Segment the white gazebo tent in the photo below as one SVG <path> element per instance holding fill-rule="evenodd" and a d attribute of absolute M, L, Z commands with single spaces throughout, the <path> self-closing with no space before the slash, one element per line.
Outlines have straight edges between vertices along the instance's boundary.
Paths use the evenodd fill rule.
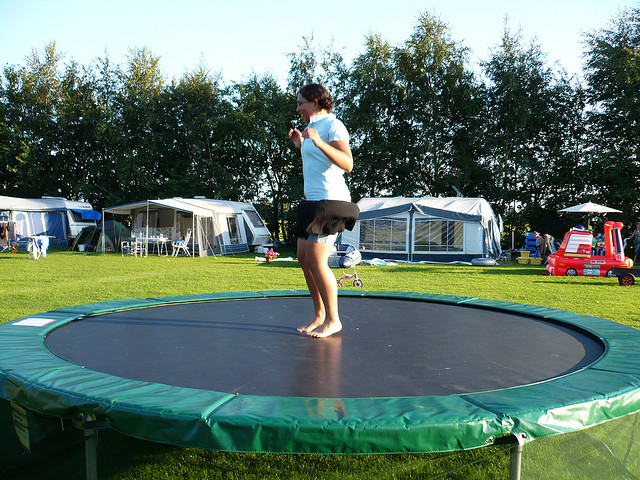
<path fill-rule="evenodd" d="M 132 235 L 147 239 L 161 233 L 172 239 L 183 239 L 190 227 L 192 234 L 191 239 L 192 251 L 197 251 L 199 256 L 206 256 L 213 251 L 217 234 L 214 221 L 214 211 L 182 202 L 177 199 L 159 199 L 157 200 L 147 200 L 106 208 L 103 212 L 115 215 L 127 215 L 132 217 Z M 167 225 L 164 229 L 156 227 L 158 216 L 162 216 L 165 224 Z"/>

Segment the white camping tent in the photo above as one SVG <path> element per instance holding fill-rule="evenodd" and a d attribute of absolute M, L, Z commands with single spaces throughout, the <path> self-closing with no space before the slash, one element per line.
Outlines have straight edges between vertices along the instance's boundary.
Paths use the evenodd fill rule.
<path fill-rule="evenodd" d="M 9 241 L 18 242 L 21 247 L 26 247 L 29 236 L 42 235 L 50 237 L 49 242 L 50 247 L 67 247 L 72 239 L 86 226 L 96 226 L 96 220 L 101 220 L 101 214 L 93 210 L 89 203 L 81 201 L 73 201 L 60 197 L 24 198 L 0 196 L 0 212 L 4 213 L 3 218 L 8 218 Z"/>
<path fill-rule="evenodd" d="M 104 212 L 116 215 L 126 215 L 131 217 L 131 226 L 132 236 L 149 239 L 160 235 L 173 240 L 184 239 L 189 229 L 192 233 L 188 247 L 196 256 L 219 255 L 248 252 L 249 247 L 243 211 L 236 202 L 208 199 L 204 197 L 187 198 L 175 197 L 167 199 L 148 200 L 106 208 Z"/>
<path fill-rule="evenodd" d="M 491 206 L 483 198 L 466 198 L 462 197 L 438 198 L 434 197 L 414 198 L 365 198 L 359 201 L 360 214 L 354 230 L 343 232 L 339 243 L 350 244 L 357 247 L 365 258 L 381 257 L 411 261 L 469 261 L 480 256 L 498 257 L 501 253 L 500 240 L 500 230 Z"/>

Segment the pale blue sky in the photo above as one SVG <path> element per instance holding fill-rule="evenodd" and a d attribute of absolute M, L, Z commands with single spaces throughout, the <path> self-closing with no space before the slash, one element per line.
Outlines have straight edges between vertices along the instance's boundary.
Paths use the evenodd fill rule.
<path fill-rule="evenodd" d="M 419 13 L 426 11 L 438 14 L 450 27 L 452 37 L 472 49 L 471 61 L 487 60 L 490 50 L 499 44 L 506 15 L 511 31 L 521 28 L 526 41 L 536 37 L 551 64 L 557 60 L 570 74 L 581 73 L 582 33 L 607 27 L 623 7 L 640 7 L 640 0 L 544 0 L 530 1 L 508 0 L 396 0 L 392 1 L 358 0 L 327 0 L 312 2 L 297 2 L 273 0 L 171 0 L 111 0 L 103 1 L 81 0 L 0 0 L 0 65 L 24 65 L 26 56 L 34 49 L 41 51 L 47 42 L 54 40 L 66 60 L 74 59 L 85 66 L 107 51 L 113 63 L 123 64 L 130 48 L 147 46 L 160 60 L 160 66 L 167 79 L 178 78 L 185 72 L 195 69 L 201 58 L 212 71 L 221 72 L 226 81 L 239 81 L 252 72 L 270 72 L 285 81 L 289 63 L 285 54 L 296 50 L 303 36 L 313 35 L 318 46 L 327 45 L 333 36 L 335 48 L 340 50 L 348 62 L 363 50 L 364 35 L 371 32 L 379 33 L 392 44 L 398 45 L 410 36 Z"/>

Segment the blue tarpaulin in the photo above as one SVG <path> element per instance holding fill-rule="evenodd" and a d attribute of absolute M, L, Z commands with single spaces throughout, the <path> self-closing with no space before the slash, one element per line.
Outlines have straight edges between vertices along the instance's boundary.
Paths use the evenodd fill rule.
<path fill-rule="evenodd" d="M 81 215 L 82 220 L 101 220 L 101 213 L 97 211 L 92 210 L 78 209 L 73 209 L 71 210 Z"/>

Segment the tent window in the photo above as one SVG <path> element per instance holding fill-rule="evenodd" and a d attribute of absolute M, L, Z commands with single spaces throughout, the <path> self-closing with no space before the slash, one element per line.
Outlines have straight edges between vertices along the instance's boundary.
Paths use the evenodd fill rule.
<path fill-rule="evenodd" d="M 177 217 L 177 227 L 178 231 L 175 233 L 175 237 L 179 239 L 184 239 L 186 235 L 188 230 L 193 230 L 193 215 L 189 213 L 183 212 L 178 212 Z"/>
<path fill-rule="evenodd" d="M 230 239 L 230 244 L 239 244 L 241 243 L 239 226 L 237 217 L 233 216 L 234 217 L 227 217 L 227 228 L 229 233 Z"/>
<path fill-rule="evenodd" d="M 415 224 L 415 251 L 463 251 L 463 222 L 457 221 L 438 219 L 416 219 Z"/>
<path fill-rule="evenodd" d="M 361 249 L 407 252 L 407 223 L 406 219 L 397 219 L 383 218 L 379 219 L 362 220 L 360 223 L 360 236 L 359 243 Z"/>
<path fill-rule="evenodd" d="M 18 212 L 14 214 L 14 231 L 15 239 L 18 241 L 28 237 L 29 232 L 26 214 L 25 212 Z"/>
<path fill-rule="evenodd" d="M 136 216 L 135 227 L 137 229 L 144 229 L 148 226 L 151 230 L 158 226 L 158 210 L 149 210 L 149 217 L 147 221 L 147 214 L 146 210 L 138 212 Z"/>

